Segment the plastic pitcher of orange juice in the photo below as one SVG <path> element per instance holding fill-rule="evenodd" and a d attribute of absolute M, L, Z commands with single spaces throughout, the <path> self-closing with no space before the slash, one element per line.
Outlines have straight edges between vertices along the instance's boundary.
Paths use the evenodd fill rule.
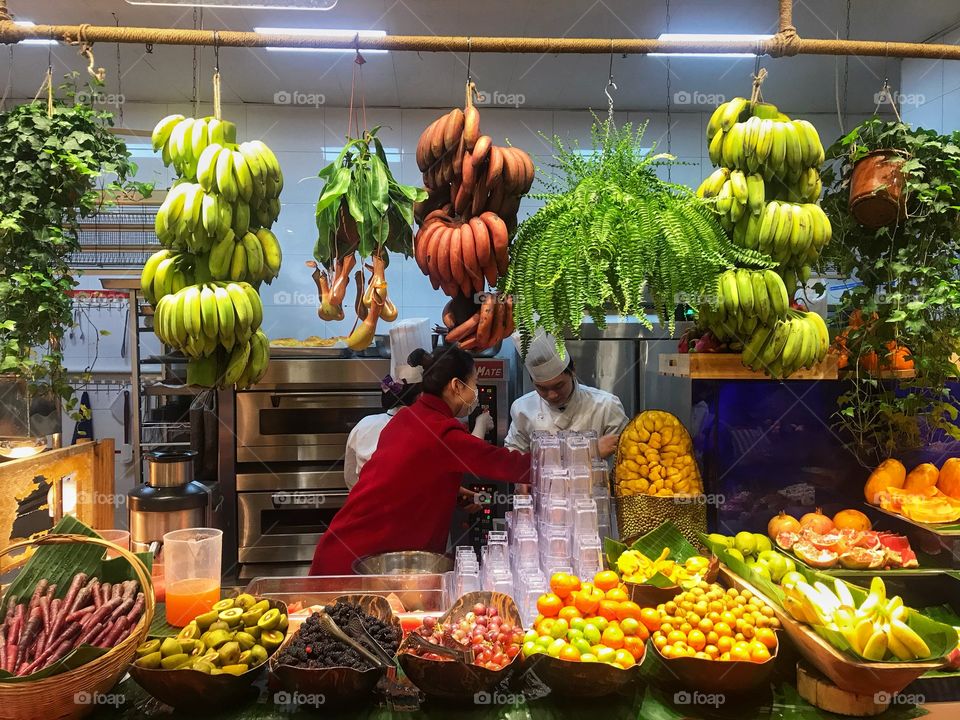
<path fill-rule="evenodd" d="M 178 627 L 183 627 L 198 615 L 208 612 L 220 598 L 221 560 L 222 554 L 222 530 L 210 528 L 190 528 L 166 533 L 163 539 L 163 551 L 166 597 L 166 619 L 169 624 Z"/>

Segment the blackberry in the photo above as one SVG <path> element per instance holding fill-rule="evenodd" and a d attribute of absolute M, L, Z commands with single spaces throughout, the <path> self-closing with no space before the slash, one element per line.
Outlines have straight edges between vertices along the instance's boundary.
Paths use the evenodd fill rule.
<path fill-rule="evenodd" d="M 323 631 L 318 613 L 314 613 L 301 625 L 293 639 L 280 655 L 278 661 L 283 664 L 317 669 L 331 667 L 347 667 L 362 671 L 372 667 L 368 661 L 351 648 Z M 364 613 L 358 605 L 339 601 L 333 605 L 326 606 L 324 610 L 344 632 L 355 638 L 349 627 L 350 620 L 359 612 L 363 627 L 390 655 L 394 655 L 399 647 L 401 636 L 400 630 L 389 623 Z"/>

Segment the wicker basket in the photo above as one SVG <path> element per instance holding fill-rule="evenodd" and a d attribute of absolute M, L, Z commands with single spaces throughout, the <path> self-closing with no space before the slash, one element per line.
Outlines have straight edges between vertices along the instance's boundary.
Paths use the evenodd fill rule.
<path fill-rule="evenodd" d="M 75 669 L 34 681 L 11 683 L 0 682 L 0 720 L 64 720 L 84 717 L 96 708 L 95 704 L 77 702 L 77 695 L 91 696 L 108 692 L 125 672 L 137 649 L 148 633 L 155 610 L 155 600 L 150 576 L 141 560 L 128 550 L 100 538 L 69 534 L 56 534 L 11 544 L 0 551 L 0 556 L 33 545 L 81 543 L 100 545 L 124 557 L 133 567 L 145 597 L 145 609 L 137 625 L 125 639 L 98 658 Z"/>
<path fill-rule="evenodd" d="M 666 520 L 671 520 L 678 528 L 685 538 L 698 548 L 701 544 L 698 534 L 707 532 L 706 499 L 704 495 L 682 496 L 667 496 L 635 495 L 614 497 L 619 538 L 629 545 L 637 538 L 657 528 Z"/>

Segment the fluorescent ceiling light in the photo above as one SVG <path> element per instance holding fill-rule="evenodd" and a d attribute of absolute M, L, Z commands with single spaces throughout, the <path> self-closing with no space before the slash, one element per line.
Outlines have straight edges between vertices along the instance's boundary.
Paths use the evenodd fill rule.
<path fill-rule="evenodd" d="M 53 45 L 57 44 L 57 40 L 47 39 L 35 39 L 25 39 L 17 44 L 26 45 Z M 15 24 L 24 27 L 33 27 L 37 24 L 32 21 L 15 21 Z"/>
<path fill-rule="evenodd" d="M 774 36 L 767 34 L 734 34 L 712 33 L 699 34 L 693 33 L 662 33 L 657 40 L 697 41 L 715 41 L 720 40 L 745 41 L 754 42 L 768 40 Z M 756 57 L 753 53 L 730 52 L 716 53 L 685 53 L 649 53 L 649 56 L 684 57 Z"/>
<path fill-rule="evenodd" d="M 323 36 L 352 39 L 358 37 L 362 40 L 384 38 L 387 33 L 381 30 L 318 29 L 302 28 L 254 27 L 255 32 L 265 34 L 282 34 L 306 37 Z M 267 47 L 268 51 L 318 52 L 339 53 L 354 53 L 355 49 L 349 48 Z M 388 53 L 386 49 L 363 49 L 361 53 Z"/>
<path fill-rule="evenodd" d="M 214 7 L 220 8 L 263 9 L 332 10 L 337 4 L 338 0 L 250 0 L 246 3 L 242 0 L 125 0 L 129 5 L 171 6 Z"/>

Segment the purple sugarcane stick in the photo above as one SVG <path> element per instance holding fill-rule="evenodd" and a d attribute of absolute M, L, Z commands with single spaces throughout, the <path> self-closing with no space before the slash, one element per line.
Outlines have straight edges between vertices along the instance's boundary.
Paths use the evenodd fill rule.
<path fill-rule="evenodd" d="M 18 641 L 17 651 L 14 666 L 18 668 L 25 659 L 27 653 L 27 649 L 36 642 L 38 633 L 42 625 L 42 612 L 38 606 L 34 606 L 30 613 L 23 630 Z"/>
<path fill-rule="evenodd" d="M 66 628 L 61 638 L 48 642 L 48 646 L 44 653 L 29 665 L 24 674 L 29 674 L 45 667 L 53 662 L 51 658 L 59 649 L 64 644 L 68 644 L 68 650 L 76 645 L 80 630 L 80 626 L 76 624 Z"/>
<path fill-rule="evenodd" d="M 56 592 L 57 586 L 56 584 L 51 584 L 47 589 L 46 594 L 45 594 L 48 599 L 48 601 L 52 601 L 55 596 Z"/>
<path fill-rule="evenodd" d="M 103 637 L 99 638 L 96 644 L 101 647 L 111 648 L 118 643 L 122 637 L 126 635 L 129 630 L 130 626 L 129 622 L 126 617 L 121 617 L 115 624 L 110 627 L 109 631 L 105 633 Z"/>
<path fill-rule="evenodd" d="M 119 618 L 126 615 L 132 609 L 135 602 L 133 598 L 125 599 L 120 597 L 121 603 L 117 608 L 113 610 L 110 616 L 110 622 L 114 622 Z"/>
<path fill-rule="evenodd" d="M 123 583 L 115 583 L 112 589 L 111 599 L 121 598 L 123 590 Z"/>
<path fill-rule="evenodd" d="M 51 636 L 53 638 L 57 637 L 59 632 L 63 629 L 65 619 L 68 614 L 81 587 L 87 581 L 87 575 L 81 572 L 74 576 L 62 604 L 55 615 Z"/>
<path fill-rule="evenodd" d="M 102 630 L 102 625 L 113 611 L 121 602 L 120 597 L 104 605 L 92 614 L 87 616 L 82 625 L 83 633 L 79 644 L 84 644 L 94 638 L 98 632 Z"/>
<path fill-rule="evenodd" d="M 95 578 L 91 586 L 91 593 L 95 608 L 99 608 L 103 603 L 101 595 L 100 590 L 101 585 L 99 579 Z"/>
<path fill-rule="evenodd" d="M 107 582 L 103 582 L 105 583 L 101 583 L 101 597 L 104 603 L 109 602 L 111 598 L 112 584 Z"/>
<path fill-rule="evenodd" d="M 64 623 L 69 624 L 76 622 L 82 622 L 91 613 L 95 612 L 96 608 L 91 605 L 82 608 L 71 613 L 66 618 Z"/>
<path fill-rule="evenodd" d="M 132 625 L 136 623 L 143 612 L 145 607 L 145 597 L 144 593 L 138 592 L 133 608 L 130 611 L 126 616 Z"/>
<path fill-rule="evenodd" d="M 9 672 L 14 672 L 16 666 L 15 661 L 17 657 L 19 639 L 22 630 L 24 605 L 17 605 L 14 618 L 8 631 L 5 663 L 4 668 Z"/>
<path fill-rule="evenodd" d="M 28 612 L 31 612 L 38 605 L 40 597 L 45 594 L 46 590 L 49 585 L 49 581 L 45 579 L 41 579 L 37 584 L 32 595 L 28 608 Z"/>
<path fill-rule="evenodd" d="M 74 612 L 87 606 L 92 602 L 92 588 L 88 587 L 84 587 L 78 592 L 74 601 L 68 612 Z"/>
<path fill-rule="evenodd" d="M 123 590 L 122 595 L 124 599 L 134 599 L 137 593 L 138 585 L 137 581 L 133 580 L 130 580 L 123 583 Z"/>

